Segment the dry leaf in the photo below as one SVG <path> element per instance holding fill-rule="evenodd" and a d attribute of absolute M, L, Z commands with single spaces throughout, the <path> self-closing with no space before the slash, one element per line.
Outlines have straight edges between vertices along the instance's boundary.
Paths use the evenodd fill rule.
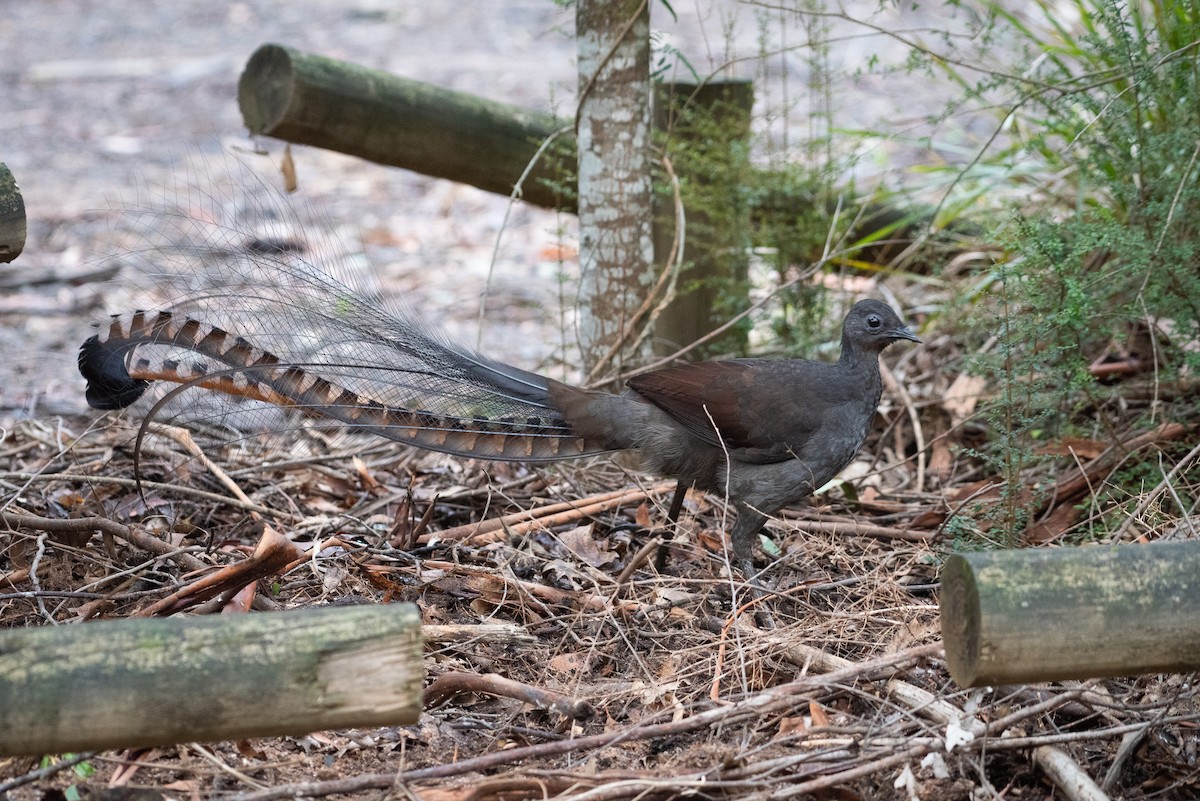
<path fill-rule="evenodd" d="M 1063 437 L 1053 442 L 1045 444 L 1036 449 L 1036 453 L 1043 455 L 1074 456 L 1082 460 L 1090 460 L 1096 458 L 1102 454 L 1110 447 L 1110 443 L 1106 443 L 1086 438 L 1074 437 Z"/>
<path fill-rule="evenodd" d="M 251 582 L 239 590 L 227 603 L 222 606 L 220 614 L 238 614 L 247 613 L 251 610 L 253 602 L 257 595 L 257 582 Z"/>
<path fill-rule="evenodd" d="M 550 261 L 569 261 L 577 258 L 578 252 L 575 248 L 569 245 L 560 243 L 552 243 L 541 248 L 538 255 L 541 260 Z"/>
<path fill-rule="evenodd" d="M 1069 530 L 1079 518 L 1081 511 L 1074 503 L 1066 502 L 1058 505 L 1050 515 L 1043 520 L 1028 527 L 1023 538 L 1027 544 L 1041 544 L 1058 539 Z"/>
<path fill-rule="evenodd" d="M 348 572 L 345 568 L 335 565 L 331 565 L 326 568 L 322 577 L 322 587 L 324 592 L 331 593 L 338 589 L 348 576 Z"/>
<path fill-rule="evenodd" d="M 580 526 L 561 533 L 559 537 L 562 544 L 579 560 L 592 567 L 601 568 L 616 561 L 617 555 L 610 549 L 601 547 L 599 543 L 593 538 L 593 526 L 589 524 L 584 526 Z"/>
<path fill-rule="evenodd" d="M 703 529 L 697 532 L 697 540 L 700 545 L 710 552 L 719 553 L 723 552 L 725 541 L 723 532 L 718 530 Z"/>
<path fill-rule="evenodd" d="M 644 502 L 639 505 L 635 511 L 635 522 L 644 528 L 650 528 L 651 523 L 648 503 Z"/>
<path fill-rule="evenodd" d="M 284 146 L 285 147 L 283 156 L 281 160 L 280 167 L 284 185 L 284 191 L 289 194 L 296 192 L 298 188 L 298 176 L 295 163 L 290 148 L 290 144 Z"/>
<path fill-rule="evenodd" d="M 578 653 L 562 653 L 556 655 L 550 659 L 548 663 L 550 668 L 562 673 L 577 673 L 586 669 L 588 661 L 586 654 Z"/>
<path fill-rule="evenodd" d="M 954 462 L 954 458 L 948 444 L 944 438 L 937 438 L 931 444 L 931 453 L 927 469 L 929 473 L 943 480 L 949 478 Z"/>
<path fill-rule="evenodd" d="M 982 377 L 974 376 L 964 372 L 959 374 L 947 390 L 943 398 L 942 406 L 950 414 L 952 426 L 959 426 L 972 415 L 986 386 L 986 380 Z"/>
<path fill-rule="evenodd" d="M 107 786 L 110 788 L 114 788 L 127 786 L 133 777 L 145 763 L 152 763 L 162 755 L 162 751 L 154 748 L 138 749 L 126 752 L 124 764 L 117 765 L 114 769 Z"/>
<path fill-rule="evenodd" d="M 242 739 L 235 741 L 235 747 L 241 757 L 248 759 L 264 760 L 267 758 L 265 752 L 255 746 L 254 741 Z"/>
<path fill-rule="evenodd" d="M 809 711 L 812 721 L 813 727 L 826 727 L 830 725 L 829 717 L 816 700 L 809 700 Z"/>
<path fill-rule="evenodd" d="M 375 491 L 380 487 L 379 482 L 374 478 L 366 464 L 359 456 L 355 455 L 352 460 L 355 469 L 364 488 L 370 491 Z"/>
<path fill-rule="evenodd" d="M 181 779 L 163 784 L 159 789 L 191 794 L 198 794 L 200 787 L 200 781 L 196 779 L 189 779 L 183 780 Z"/>
<path fill-rule="evenodd" d="M 909 525 L 910 529 L 921 530 L 935 529 L 943 524 L 947 518 L 949 514 L 948 510 L 939 505 L 939 507 L 925 510 L 920 512 L 917 516 L 913 518 Z"/>
<path fill-rule="evenodd" d="M 777 736 L 785 736 L 793 734 L 803 734 L 807 732 L 808 727 L 803 716 L 792 716 L 788 717 L 782 717 L 779 721 Z"/>

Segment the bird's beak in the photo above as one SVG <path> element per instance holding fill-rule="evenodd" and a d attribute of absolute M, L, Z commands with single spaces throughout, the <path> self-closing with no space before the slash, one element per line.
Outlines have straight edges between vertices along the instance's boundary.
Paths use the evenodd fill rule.
<path fill-rule="evenodd" d="M 919 343 L 922 341 L 911 329 L 906 326 L 902 326 L 894 329 L 890 332 L 893 339 L 903 339 Z"/>

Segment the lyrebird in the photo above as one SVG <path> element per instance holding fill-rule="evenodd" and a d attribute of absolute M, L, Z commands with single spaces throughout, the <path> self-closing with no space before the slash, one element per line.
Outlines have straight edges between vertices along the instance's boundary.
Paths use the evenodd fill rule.
<path fill-rule="evenodd" d="M 472 458 L 536 462 L 567 459 L 614 450 L 634 451 L 647 471 L 678 480 L 675 511 L 685 489 L 692 486 L 728 498 L 738 513 L 730 536 L 737 559 L 749 572 L 755 537 L 769 516 L 827 483 L 850 462 L 866 438 L 882 393 L 878 355 L 895 340 L 920 341 L 889 306 L 877 300 L 861 300 L 848 312 L 843 325 L 840 357 L 835 363 L 795 359 L 742 359 L 684 364 L 634 376 L 622 395 L 582 389 L 496 361 L 431 333 L 422 323 L 358 295 L 290 248 L 248 248 L 221 287 L 197 292 L 166 309 L 120 313 L 82 346 L 77 364 L 88 382 L 87 400 L 94 408 L 113 409 L 133 404 L 153 381 L 169 381 L 278 404 L 409 445 Z"/>

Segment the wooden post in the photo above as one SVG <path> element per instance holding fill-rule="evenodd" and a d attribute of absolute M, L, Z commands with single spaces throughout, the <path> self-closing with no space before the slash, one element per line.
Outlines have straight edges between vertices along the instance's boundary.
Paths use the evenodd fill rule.
<path fill-rule="evenodd" d="M 940 612 L 946 656 L 953 679 L 964 687 L 1200 669 L 1200 542 L 1173 542 L 1144 545 L 1095 546 L 1052 549 L 1045 548 L 952 555 L 942 570 Z"/>
<path fill-rule="evenodd" d="M 664 149 L 668 154 L 681 153 L 684 158 L 674 158 L 674 168 L 685 186 L 684 271 L 677 281 L 676 296 L 654 322 L 655 353 L 666 356 L 706 335 L 749 304 L 748 259 L 751 225 L 750 204 L 740 197 L 739 166 L 749 169 L 749 142 L 754 92 L 751 80 L 713 80 L 701 84 L 682 82 L 661 83 L 656 86 L 654 117 L 656 130 L 667 139 Z M 661 270 L 665 267 L 676 233 L 674 200 L 661 181 L 655 196 L 654 233 L 655 262 Z M 746 344 L 745 329 L 734 329 L 701 353 L 741 354 Z"/>
<path fill-rule="evenodd" d="M 423 676 L 420 614 L 411 603 L 194 618 L 130 619 L 0 632 L 0 755 L 50 753 L 300 734 L 326 729 L 415 723 L 420 712 Z"/>
<path fill-rule="evenodd" d="M 273 44 L 265 44 L 252 55 L 239 80 L 238 100 L 245 124 L 252 133 L 324 148 L 470 185 L 508 196 L 543 142 L 551 135 L 572 123 L 551 116 Z M 557 138 L 558 147 L 543 155 L 522 185 L 522 198 L 539 206 L 574 210 L 574 194 L 564 197 L 550 185 L 563 183 L 562 167 L 573 174 L 576 157 L 574 134 Z"/>
<path fill-rule="evenodd" d="M 20 190 L 11 172 L 4 163 L 0 163 L 0 262 L 11 262 L 17 258 L 23 250 L 27 231 L 25 208 Z"/>

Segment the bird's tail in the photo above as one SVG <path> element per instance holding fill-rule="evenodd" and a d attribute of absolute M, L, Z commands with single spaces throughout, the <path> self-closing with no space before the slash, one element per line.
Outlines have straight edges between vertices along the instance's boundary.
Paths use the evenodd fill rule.
<path fill-rule="evenodd" d="M 113 409 L 132 405 L 154 381 L 167 381 L 294 409 L 307 416 L 335 421 L 355 430 L 430 450 L 488 460 L 555 461 L 609 450 L 613 446 L 599 436 L 579 435 L 552 400 L 549 385 L 569 389 L 549 379 L 434 341 L 394 320 L 388 330 L 394 349 L 391 360 L 370 362 L 317 352 L 301 359 L 259 348 L 251 340 L 192 317 L 165 310 L 113 316 L 107 328 L 84 343 L 77 358 L 80 372 L 88 380 L 87 401 L 94 408 Z M 379 342 L 373 349 L 379 360 Z"/>
<path fill-rule="evenodd" d="M 87 403 L 101 409 L 123 408 L 137 401 L 157 381 L 216 391 L 215 397 L 236 397 L 287 407 L 309 417 L 428 449 L 483 459 L 541 461 L 564 459 L 613 449 L 607 441 L 575 431 L 551 396 L 549 379 L 502 363 L 450 342 L 401 302 L 381 300 L 370 273 L 335 240 L 318 238 L 312 247 L 297 232 L 312 234 L 323 227 L 299 216 L 296 206 L 245 171 L 242 185 L 232 196 L 222 195 L 211 181 L 148 189 L 149 205 L 124 207 L 115 223 L 132 237 L 115 258 L 130 278 L 116 290 L 125 293 L 118 310 L 81 348 L 77 365 L 88 382 Z M 279 414 L 258 404 L 220 403 L 215 410 L 201 398 L 170 394 L 170 416 L 245 431 L 289 426 L 266 421 Z"/>

